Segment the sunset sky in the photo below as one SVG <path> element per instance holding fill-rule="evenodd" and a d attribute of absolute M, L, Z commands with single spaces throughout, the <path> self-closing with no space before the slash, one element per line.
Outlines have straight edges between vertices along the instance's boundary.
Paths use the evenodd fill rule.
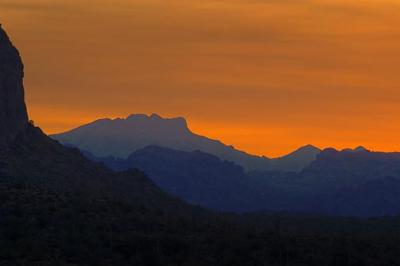
<path fill-rule="evenodd" d="M 192 131 L 217 139 L 251 153 L 269 156 L 278 156 L 310 143 L 322 148 L 330 146 L 341 148 L 362 145 L 374 150 L 393 151 L 400 148 L 400 0 L 341 1 L 337 0 L 86 0 L 0 0 L 0 21 L 20 50 L 26 66 L 26 97 L 31 118 L 48 133 L 61 132 L 99 118 L 110 117 L 124 117 L 132 113 L 157 113 L 165 117 L 186 116 Z"/>

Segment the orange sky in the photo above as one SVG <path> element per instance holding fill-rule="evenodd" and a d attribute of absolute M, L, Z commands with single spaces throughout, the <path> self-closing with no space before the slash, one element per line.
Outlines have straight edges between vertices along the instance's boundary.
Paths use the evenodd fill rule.
<path fill-rule="evenodd" d="M 273 156 L 284 154 L 302 145 L 310 143 L 322 147 L 333 146 L 339 148 L 364 145 L 371 149 L 388 151 L 400 150 L 400 48 L 400 0 L 342 1 L 338 0 L 93 0 L 0 0 L 0 20 L 21 51 L 26 65 L 26 95 L 31 118 L 48 133 L 60 132 L 101 117 L 122 117 L 132 113 L 157 113 L 165 117 L 182 116 L 187 118 L 193 131 L 218 139 L 252 153 Z"/>

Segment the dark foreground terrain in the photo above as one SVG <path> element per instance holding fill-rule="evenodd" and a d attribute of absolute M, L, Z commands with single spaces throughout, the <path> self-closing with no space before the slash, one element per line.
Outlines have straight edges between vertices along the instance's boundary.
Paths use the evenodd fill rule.
<path fill-rule="evenodd" d="M 44 136 L 39 129 L 28 126 L 27 130 L 6 149 L 0 153 L 0 265 L 241 265 L 358 265 L 400 265 L 400 224 L 398 219 L 377 219 L 363 220 L 287 214 L 258 214 L 243 216 L 213 213 L 186 204 L 170 197 L 154 186 L 144 174 L 135 171 L 114 173 L 100 165 L 86 160 L 77 150 L 66 148 Z"/>

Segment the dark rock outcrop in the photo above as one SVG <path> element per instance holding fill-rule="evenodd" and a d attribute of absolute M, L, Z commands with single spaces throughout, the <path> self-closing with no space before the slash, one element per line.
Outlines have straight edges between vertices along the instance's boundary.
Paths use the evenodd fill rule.
<path fill-rule="evenodd" d="M 9 38 L 0 25 L 0 148 L 3 148 L 9 144 L 19 133 L 25 129 L 28 123 L 28 117 L 24 99 L 23 78 L 24 74 L 23 69 L 23 64 L 20 56 L 16 48 L 12 44 Z"/>

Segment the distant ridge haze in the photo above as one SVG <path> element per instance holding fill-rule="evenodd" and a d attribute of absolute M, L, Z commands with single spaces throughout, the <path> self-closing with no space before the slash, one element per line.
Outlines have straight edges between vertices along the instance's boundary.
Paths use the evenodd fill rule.
<path fill-rule="evenodd" d="M 297 172 L 302 170 L 317 158 L 316 157 L 322 150 L 312 145 L 306 145 L 284 156 L 273 158 L 262 156 L 253 155 L 217 140 L 197 134 L 191 130 L 185 118 L 181 117 L 169 118 L 164 118 L 156 113 L 150 115 L 142 114 L 132 114 L 124 118 L 109 119 L 109 118 L 100 119 L 63 133 L 52 135 L 50 136 L 66 145 L 71 145 L 77 147 L 82 150 L 89 152 L 98 157 L 105 157 L 112 156 L 118 158 L 126 158 L 133 152 L 151 146 L 156 146 L 190 152 L 198 150 L 215 155 L 223 160 L 231 161 L 241 166 L 247 171 L 274 171 Z M 365 147 L 359 146 L 353 149 L 351 148 L 342 149 L 341 151 L 348 152 L 353 152 L 368 151 Z"/>
<path fill-rule="evenodd" d="M 83 152 L 89 159 L 102 163 L 112 169 L 118 171 L 136 168 L 142 170 L 159 186 L 164 190 L 179 198 L 191 203 L 220 211 L 247 212 L 267 209 L 277 211 L 281 210 L 315 212 L 330 215 L 337 215 L 366 217 L 399 214 L 400 191 L 399 166 L 400 158 L 398 153 L 371 152 L 361 147 L 339 151 L 331 148 L 320 152 L 315 160 L 298 173 L 273 171 L 265 172 L 256 171 L 245 173 L 241 167 L 231 162 L 223 161 L 215 156 L 200 151 L 188 152 L 153 146 L 149 146 L 134 152 L 125 160 L 111 157 L 98 158 L 87 152 Z M 293 154 L 305 152 L 311 147 L 304 147 Z"/>
<path fill-rule="evenodd" d="M 82 150 L 87 151 L 99 157 L 110 156 L 125 158 L 135 151 L 150 146 L 157 146 L 175 149 L 185 151 L 193 151 L 198 150 L 212 154 L 217 156 L 224 160 L 235 162 L 249 171 L 255 170 L 266 171 L 274 170 L 291 171 L 299 171 L 315 159 L 317 154 L 321 152 L 319 148 L 309 145 L 303 147 L 288 155 L 273 159 L 262 156 L 252 155 L 216 140 L 193 133 L 189 128 L 185 119 L 181 117 L 173 118 L 163 118 L 156 114 L 149 115 L 141 114 L 132 114 L 125 118 L 107 119 L 101 119 L 66 132 L 50 136 L 64 144 L 76 146 Z"/>

